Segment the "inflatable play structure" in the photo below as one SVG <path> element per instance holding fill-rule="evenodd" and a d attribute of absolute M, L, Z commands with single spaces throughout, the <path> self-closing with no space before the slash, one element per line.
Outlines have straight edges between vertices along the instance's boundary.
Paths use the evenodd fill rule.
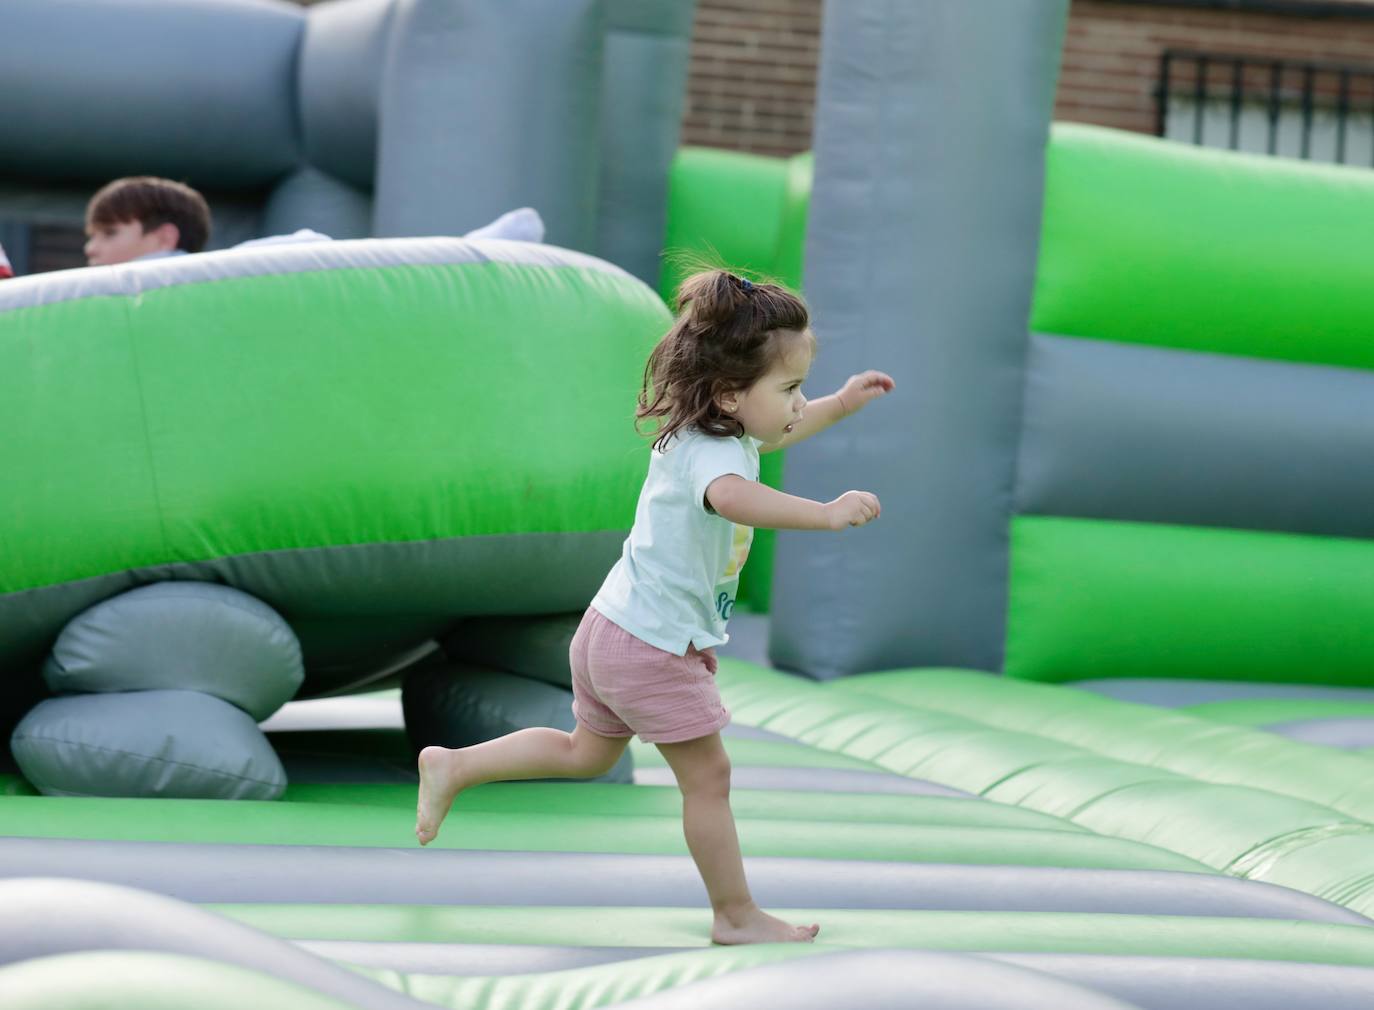
<path fill-rule="evenodd" d="M 667 324 L 672 279 L 550 224 L 550 244 L 400 235 L 241 250 L 16 279 L 0 284 L 0 543 L 0 661 L 11 764 L 0 775 L 0 1004 L 5 1007 L 740 1008 L 1366 1008 L 1374 998 L 1374 585 L 1369 574 L 1374 301 L 1365 282 L 1374 177 L 1362 171 L 1217 152 L 1048 120 L 1066 4 L 891 4 L 861 0 L 827 6 L 815 155 L 781 161 L 687 149 L 659 177 L 657 247 L 713 249 L 737 267 L 804 284 L 820 342 L 813 389 L 872 365 L 893 373 L 901 393 L 789 454 L 775 480 L 807 496 L 870 486 L 883 497 L 883 521 L 842 535 L 782 534 L 751 605 L 767 614 L 767 647 L 721 657 L 736 812 L 754 896 L 768 908 L 823 923 L 818 944 L 712 949 L 704 891 L 682 843 L 677 789 L 654 748 L 637 743 L 605 782 L 492 784 L 464 793 L 432 847 L 413 844 L 416 747 L 471 742 L 529 723 L 569 725 L 566 642 L 628 529 L 647 454 L 630 423 L 645 354 Z M 483 4 L 335 0 L 301 12 L 272 4 L 120 2 L 132 12 L 270 20 L 351 40 L 450 15 L 467 53 L 494 61 L 517 24 L 488 25 Z M 674 49 L 686 28 L 641 6 L 585 3 L 598 29 L 563 39 L 563 59 L 607 80 L 614 18 L 644 13 L 632 36 Z M 659 88 L 602 91 L 651 120 L 649 95 L 681 95 L 680 67 L 648 59 Z M 531 196 L 513 188 L 480 214 L 433 230 L 462 231 Z M 509 98 L 550 84 L 512 59 Z M 422 73 L 413 91 L 455 116 Z M 737 614 L 741 642 L 764 616 Z"/>
<path fill-rule="evenodd" d="M 281 0 L 64 0 L 59 10 L 42 0 L 8 3 L 0 46 L 0 87 L 15 98 L 0 134 L 0 223 L 0 238 L 20 273 L 26 272 L 26 224 L 81 224 L 87 199 L 104 181 L 128 174 L 157 174 L 187 181 L 206 194 L 215 220 L 211 249 L 307 227 L 333 237 L 462 235 L 515 207 L 535 206 L 548 227 L 548 242 L 603 256 L 651 283 L 657 275 L 668 167 L 677 149 L 693 3 L 680 0 L 509 0 L 346 0 L 303 7 Z"/>

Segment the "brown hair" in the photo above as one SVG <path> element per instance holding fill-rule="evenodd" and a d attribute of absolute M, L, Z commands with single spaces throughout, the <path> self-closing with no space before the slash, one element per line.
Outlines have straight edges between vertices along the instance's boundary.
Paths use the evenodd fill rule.
<path fill-rule="evenodd" d="M 211 218 L 207 203 L 198 191 L 180 182 L 156 177 L 142 176 L 117 179 L 101 188 L 90 200 L 86 213 L 87 228 L 138 221 L 146 232 L 167 223 L 175 225 L 179 231 L 178 248 L 190 253 L 200 252 L 208 241 L 211 228 Z"/>
<path fill-rule="evenodd" d="M 724 270 L 706 270 L 687 277 L 678 289 L 677 320 L 648 357 L 636 413 L 636 430 L 645 418 L 663 419 L 655 433 L 654 447 L 662 451 L 678 430 L 693 425 L 716 437 L 741 436 L 745 430 L 740 422 L 720 409 L 716 401 L 721 394 L 749 388 L 786 352 L 781 331 L 800 331 L 810 340 L 809 312 L 800 297 L 773 283 L 756 283 Z"/>

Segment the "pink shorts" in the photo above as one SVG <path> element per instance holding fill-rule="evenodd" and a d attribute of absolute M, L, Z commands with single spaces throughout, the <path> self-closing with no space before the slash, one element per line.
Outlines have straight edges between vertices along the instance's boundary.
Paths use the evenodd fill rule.
<path fill-rule="evenodd" d="M 681 656 L 656 648 L 626 631 L 589 606 L 570 645 L 574 716 L 596 734 L 607 737 L 628 737 L 637 733 L 646 743 L 677 743 L 708 736 L 722 729 L 730 720 L 715 683 L 717 661 L 713 650 L 698 651 L 693 645 Z"/>

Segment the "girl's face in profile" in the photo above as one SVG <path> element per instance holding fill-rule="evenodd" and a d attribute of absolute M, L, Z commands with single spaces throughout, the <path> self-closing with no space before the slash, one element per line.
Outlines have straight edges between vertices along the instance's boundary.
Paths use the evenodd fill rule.
<path fill-rule="evenodd" d="M 763 376 L 745 390 L 724 394 L 720 399 L 721 408 L 739 420 L 747 434 L 766 444 L 781 442 L 802 416 L 807 401 L 800 389 L 811 368 L 814 355 L 814 344 L 807 334 L 796 331 L 786 331 L 779 335 L 786 349 Z"/>

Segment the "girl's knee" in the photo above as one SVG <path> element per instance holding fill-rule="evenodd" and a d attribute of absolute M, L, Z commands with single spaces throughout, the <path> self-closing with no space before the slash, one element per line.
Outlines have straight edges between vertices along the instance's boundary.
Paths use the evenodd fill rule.
<path fill-rule="evenodd" d="M 575 766 L 575 777 L 593 778 L 606 774 L 614 767 L 624 749 L 624 742 L 613 742 L 607 739 L 579 739 L 574 737 L 572 743 L 571 763 Z"/>
<path fill-rule="evenodd" d="M 683 768 L 678 776 L 679 786 L 684 795 L 728 795 L 730 790 L 731 764 L 728 756 L 722 751 L 718 754 L 693 762 L 687 767 Z"/>
<path fill-rule="evenodd" d="M 611 753 L 605 753 L 590 756 L 585 767 L 587 777 L 598 777 L 609 773 L 617 762 L 619 755 Z"/>

